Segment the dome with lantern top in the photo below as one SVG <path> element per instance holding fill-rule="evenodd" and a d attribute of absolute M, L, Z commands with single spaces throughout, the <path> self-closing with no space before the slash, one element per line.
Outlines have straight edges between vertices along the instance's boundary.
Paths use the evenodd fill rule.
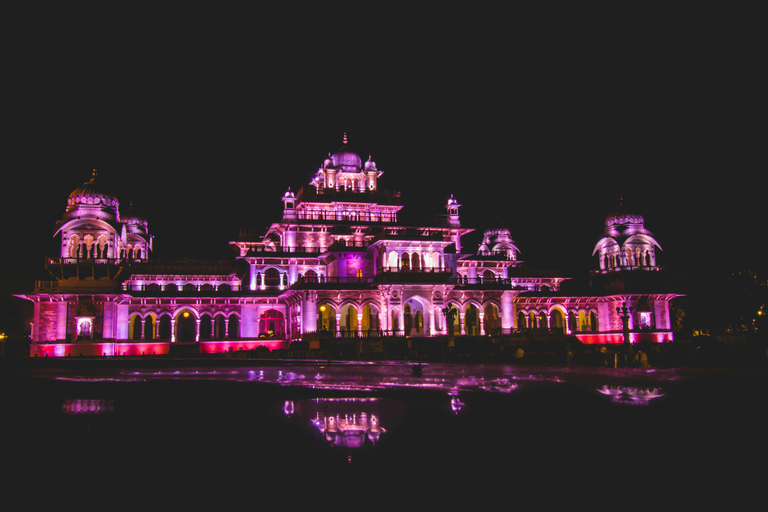
<path fill-rule="evenodd" d="M 369 155 L 369 157 L 365 164 L 364 168 L 366 172 L 373 172 L 377 171 L 375 161 L 373 161 L 371 155 Z"/>
<path fill-rule="evenodd" d="M 342 167 L 344 171 L 351 172 L 355 171 L 359 172 L 362 168 L 362 161 L 359 155 L 353 152 L 348 145 L 347 135 L 344 132 L 342 147 L 335 153 L 331 155 L 333 166 L 338 167 Z"/>

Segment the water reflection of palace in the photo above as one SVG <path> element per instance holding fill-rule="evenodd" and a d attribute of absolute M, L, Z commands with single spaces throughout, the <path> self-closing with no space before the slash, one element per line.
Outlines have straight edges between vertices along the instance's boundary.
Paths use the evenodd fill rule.
<path fill-rule="evenodd" d="M 527 269 L 508 227 L 487 225 L 477 251 L 466 251 L 461 238 L 474 230 L 462 225 L 458 199 L 446 198 L 445 211 L 428 225 L 413 226 L 399 222 L 400 194 L 379 188 L 382 172 L 370 156 L 365 161 L 351 148 L 345 134 L 342 146 L 325 158 L 308 184 L 279 198 L 283 205 L 282 215 L 263 233 L 244 229 L 231 244 L 238 254 L 233 260 L 152 259 L 153 241 L 146 219 L 131 207 L 121 210 L 116 195 L 102 189 L 95 169 L 91 179 L 71 192 L 55 233 L 60 239 L 60 253 L 46 262 L 51 281 L 37 281 L 34 292 L 23 296 L 34 303 L 31 354 L 39 356 L 100 355 L 147 355 L 168 353 L 172 343 L 190 343 L 201 353 L 283 348 L 299 340 L 317 348 L 321 339 L 376 338 L 447 335 L 449 328 L 458 336 L 494 335 L 518 333 L 575 335 L 584 343 L 622 343 L 624 326 L 617 308 L 627 305 L 630 340 L 662 342 L 672 340 L 669 303 L 676 295 L 658 285 L 657 242 L 644 225 L 644 218 L 620 206 L 609 214 L 593 253 L 596 261 L 589 288 L 568 290 L 569 278 L 552 271 Z"/>
<path fill-rule="evenodd" d="M 394 404 L 389 402 L 382 411 L 382 399 L 370 397 L 366 398 L 320 398 L 312 400 L 301 400 L 297 406 L 292 402 L 283 409 L 288 416 L 288 411 L 297 410 L 301 416 L 309 419 L 314 427 L 318 429 L 329 443 L 344 448 L 361 448 L 367 443 L 376 444 L 386 430 L 381 424 L 381 414 L 391 417 L 402 414 Z"/>

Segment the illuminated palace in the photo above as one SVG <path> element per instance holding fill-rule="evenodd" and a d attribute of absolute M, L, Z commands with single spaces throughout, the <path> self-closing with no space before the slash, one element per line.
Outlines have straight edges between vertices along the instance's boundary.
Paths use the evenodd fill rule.
<path fill-rule="evenodd" d="M 452 195 L 432 225 L 414 226 L 399 222 L 400 195 L 378 187 L 382 173 L 369 155 L 367 162 L 349 148 L 345 134 L 342 147 L 325 159 L 310 183 L 294 193 L 289 190 L 282 196 L 282 217 L 263 232 L 242 231 L 232 243 L 239 255 L 231 260 L 154 260 L 147 220 L 131 210 L 120 211 L 117 197 L 100 189 L 97 175 L 71 193 L 55 234 L 60 241 L 60 255 L 46 261 L 52 281 L 37 281 L 34 292 L 23 297 L 34 303 L 31 354 L 37 356 L 166 354 L 176 344 L 204 353 L 287 347 L 300 340 L 315 348 L 321 339 L 447 335 L 450 320 L 456 336 L 505 335 L 520 333 L 576 335 L 583 343 L 623 343 L 622 306 L 628 308 L 630 341 L 672 341 L 668 302 L 677 295 L 654 292 L 645 284 L 658 270 L 655 251 L 660 248 L 640 216 L 618 209 L 607 217 L 603 233 L 593 250 L 596 262 L 588 291 L 568 292 L 567 279 L 550 271 L 528 269 L 520 263 L 520 252 L 507 228 L 487 229 L 477 250 L 465 251 L 461 238 L 472 230 L 460 224 L 460 204 Z"/>

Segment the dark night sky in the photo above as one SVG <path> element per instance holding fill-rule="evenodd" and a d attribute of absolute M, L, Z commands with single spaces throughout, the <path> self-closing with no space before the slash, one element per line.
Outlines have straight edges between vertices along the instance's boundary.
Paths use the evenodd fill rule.
<path fill-rule="evenodd" d="M 557 266 L 568 272 L 585 271 L 596 264 L 590 254 L 602 232 L 604 218 L 623 194 L 627 207 L 641 213 L 663 248 L 660 263 L 679 267 L 694 261 L 762 263 L 763 193 L 757 181 L 765 172 L 765 127 L 764 38 L 749 26 L 750 13 L 646 12 L 415 12 L 380 12 L 370 13 L 195 12 L 51 13 L 20 16 L 5 71 L 5 132 L 3 292 L 30 287 L 43 258 L 57 250 L 53 224 L 63 214 L 68 194 L 98 169 L 100 181 L 117 194 L 124 209 L 131 200 L 147 217 L 158 257 L 227 255 L 227 244 L 241 227 L 264 228 L 281 215 L 281 193 L 305 186 L 328 152 L 339 148 L 343 131 L 364 160 L 370 152 L 384 174 L 379 186 L 403 191 L 407 214 L 417 218 L 445 213 L 444 203 L 452 192 L 462 205 L 463 223 L 480 231 L 495 219 L 509 227 L 530 266 Z M 466 248 L 476 251 L 476 239 L 468 239 Z"/>

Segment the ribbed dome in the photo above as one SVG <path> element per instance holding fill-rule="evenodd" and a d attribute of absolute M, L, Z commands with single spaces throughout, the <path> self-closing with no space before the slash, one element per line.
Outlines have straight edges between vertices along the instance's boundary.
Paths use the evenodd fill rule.
<path fill-rule="evenodd" d="M 618 206 L 611 212 L 607 215 L 605 222 L 606 226 L 633 224 L 644 224 L 644 219 L 642 215 L 631 213 L 625 208 L 622 197 Z"/>
<path fill-rule="evenodd" d="M 351 151 L 348 145 L 347 137 L 345 132 L 343 139 L 343 146 L 335 153 L 331 157 L 334 167 L 342 166 L 346 168 L 344 170 L 350 171 L 353 169 L 347 169 L 352 166 L 358 170 L 362 169 L 362 161 L 359 155 Z"/>
<path fill-rule="evenodd" d="M 74 190 L 69 196 L 70 199 L 74 199 L 78 198 L 85 199 L 101 199 L 109 202 L 110 203 L 117 202 L 117 198 L 113 194 L 100 190 L 96 186 L 96 182 L 97 172 L 95 168 L 93 171 L 92 178 L 79 187 Z M 90 201 L 79 201 L 91 204 L 98 204 L 98 202 Z"/>
<path fill-rule="evenodd" d="M 68 205 L 66 211 L 65 218 L 75 215 L 85 214 L 86 210 L 90 214 L 105 220 L 116 220 L 117 218 L 119 205 L 117 197 L 113 194 L 97 188 L 96 181 L 97 173 L 94 168 L 92 178 L 76 189 L 70 194 L 67 201 Z"/>

